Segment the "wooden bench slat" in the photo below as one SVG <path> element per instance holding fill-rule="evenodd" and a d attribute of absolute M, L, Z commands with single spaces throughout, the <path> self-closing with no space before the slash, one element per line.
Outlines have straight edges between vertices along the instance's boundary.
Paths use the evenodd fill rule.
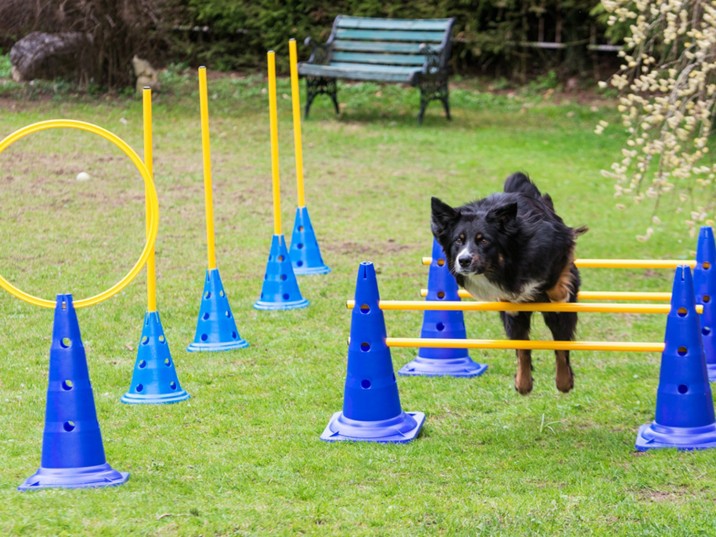
<path fill-rule="evenodd" d="M 451 19 L 391 19 L 369 18 L 341 16 L 337 22 L 337 27 L 342 28 L 381 29 L 423 30 L 429 30 L 445 32 L 451 24 Z"/>
<path fill-rule="evenodd" d="M 366 52 L 379 51 L 390 53 L 399 53 L 418 54 L 421 47 L 421 43 L 382 42 L 378 41 L 354 41 L 338 39 L 333 41 L 333 51 L 352 51 L 357 52 L 362 51 Z M 441 48 L 433 46 L 433 49 L 439 51 Z"/>
<path fill-rule="evenodd" d="M 402 82 L 406 83 L 410 82 L 412 75 L 419 70 L 411 67 L 391 67 L 360 64 L 340 63 L 323 66 L 319 65 L 302 63 L 298 65 L 299 74 L 306 76 L 321 76 L 354 80 L 364 80 L 383 81 Z"/>
<path fill-rule="evenodd" d="M 334 52 L 331 59 L 331 63 L 342 62 L 349 62 L 365 64 L 406 65 L 421 66 L 425 63 L 425 56 L 375 53 Z"/>
<path fill-rule="evenodd" d="M 365 40 L 388 41 L 411 41 L 421 43 L 441 43 L 446 32 L 414 31 L 367 30 L 361 30 L 345 29 L 339 28 L 336 32 L 336 37 L 342 39 Z"/>

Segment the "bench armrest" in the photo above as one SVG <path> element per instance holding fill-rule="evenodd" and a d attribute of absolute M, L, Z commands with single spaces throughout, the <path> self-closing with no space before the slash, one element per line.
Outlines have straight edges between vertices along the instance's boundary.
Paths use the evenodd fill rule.
<path fill-rule="evenodd" d="M 310 36 L 305 39 L 304 44 L 309 47 L 311 47 L 311 52 L 307 63 L 311 63 L 315 64 L 324 65 L 328 64 L 330 55 L 330 49 L 329 45 L 316 42 Z"/>
<path fill-rule="evenodd" d="M 424 54 L 426 57 L 426 61 L 424 65 L 424 73 L 430 75 L 435 75 L 445 70 L 445 60 L 443 51 L 435 48 L 427 44 L 421 44 L 419 50 L 420 54 Z"/>

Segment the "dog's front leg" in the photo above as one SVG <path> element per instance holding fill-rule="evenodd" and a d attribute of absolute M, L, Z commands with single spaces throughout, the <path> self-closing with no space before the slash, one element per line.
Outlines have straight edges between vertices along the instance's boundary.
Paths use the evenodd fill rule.
<path fill-rule="evenodd" d="M 507 336 L 513 340 L 529 340 L 531 318 L 532 312 L 509 313 L 501 312 L 500 314 Z M 531 392 L 533 387 L 531 350 L 516 350 L 517 362 L 517 372 L 515 376 L 515 388 L 520 394 L 525 395 Z"/>
<path fill-rule="evenodd" d="M 520 394 L 524 395 L 528 394 L 532 391 L 533 385 L 531 354 L 531 350 L 516 350 L 518 364 L 517 365 L 517 372 L 515 376 L 515 388 Z"/>

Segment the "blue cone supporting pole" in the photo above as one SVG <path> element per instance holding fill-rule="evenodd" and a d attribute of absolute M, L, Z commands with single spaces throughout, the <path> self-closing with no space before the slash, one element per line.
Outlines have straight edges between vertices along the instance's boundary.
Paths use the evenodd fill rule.
<path fill-rule="evenodd" d="M 264 280 L 260 297 L 254 304 L 255 308 L 261 310 L 282 310 L 303 308 L 309 305 L 309 301 L 302 297 L 291 263 L 283 235 L 273 235 Z"/>
<path fill-rule="evenodd" d="M 221 279 L 218 269 L 209 269 L 206 273 L 205 283 L 202 298 L 194 341 L 187 347 L 187 351 L 220 351 L 244 348 L 250 344 L 240 337 Z"/>
<path fill-rule="evenodd" d="M 408 376 L 437 376 L 474 377 L 483 374 L 488 366 L 472 361 L 466 349 L 419 348 L 417 357 L 399 370 L 399 375 Z M 458 286 L 448 267 L 442 247 L 434 239 L 432 253 L 432 260 L 429 271 L 427 300 L 440 301 L 459 301 Z M 420 338 L 467 339 L 463 311 L 428 311 L 424 312 Z"/>
<path fill-rule="evenodd" d="M 355 305 L 352 316 L 344 397 L 343 410 L 334 414 L 320 438 L 326 441 L 339 441 L 343 440 L 402 443 L 409 442 L 417 437 L 425 420 L 424 412 L 403 412 L 401 405 L 390 350 L 385 343 L 386 331 L 383 313 L 379 307 L 379 296 L 375 270 L 372 263 L 362 263 L 359 268 L 355 296 Z"/>
<path fill-rule="evenodd" d="M 307 207 L 297 207 L 289 252 L 289 255 L 295 275 L 316 275 L 329 273 L 330 269 L 323 261 L 320 250 L 310 218 Z"/>
<path fill-rule="evenodd" d="M 716 383 L 716 337 L 713 332 L 716 327 L 716 248 L 712 227 L 702 227 L 699 234 L 696 255 L 696 265 L 693 276 L 696 299 L 696 304 L 703 305 L 703 312 L 700 317 L 702 338 L 709 380 Z"/>
<path fill-rule="evenodd" d="M 129 389 L 121 398 L 121 402 L 128 404 L 156 404 L 177 403 L 190 398 L 189 394 L 181 388 L 166 338 L 162 327 L 159 312 L 146 312 L 133 375 Z"/>
<path fill-rule="evenodd" d="M 17 489 L 23 491 L 45 488 L 80 488 L 114 486 L 126 482 L 130 474 L 116 471 L 106 462 L 85 353 L 71 294 L 57 295 L 49 364 L 49 377 L 43 438 L 41 467 Z"/>
<path fill-rule="evenodd" d="M 681 450 L 702 449 L 716 447 L 716 423 L 711 389 L 708 379 L 701 337 L 699 317 L 695 308 L 694 289 L 690 269 L 684 265 L 676 269 L 672 293 L 671 310 L 668 314 L 665 335 L 665 348 L 662 354 L 659 384 L 657 392 L 655 418 L 653 422 L 642 426 L 639 430 L 635 446 L 638 451 L 659 448 L 677 448 Z"/>

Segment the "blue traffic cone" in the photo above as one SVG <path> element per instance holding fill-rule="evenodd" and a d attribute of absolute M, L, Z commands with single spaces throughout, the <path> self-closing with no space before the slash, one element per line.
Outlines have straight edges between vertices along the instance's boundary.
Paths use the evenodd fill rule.
<path fill-rule="evenodd" d="M 260 297 L 254 304 L 255 308 L 261 310 L 283 310 L 307 307 L 310 302 L 302 297 L 291 263 L 283 235 L 273 235 L 264 280 Z"/>
<path fill-rule="evenodd" d="M 466 348 L 447 349 L 433 348 L 420 348 L 417 357 L 399 370 L 399 375 L 408 376 L 438 376 L 471 377 L 482 375 L 487 370 L 487 365 L 476 363 L 470 357 Z M 444 251 L 438 242 L 433 240 L 432 259 L 429 271 L 427 300 L 436 301 L 459 301 L 458 285 L 448 268 Z M 466 330 L 462 311 L 441 311 L 425 310 L 420 338 L 429 338 L 466 339 Z"/>
<path fill-rule="evenodd" d="M 677 448 L 681 450 L 702 449 L 716 447 L 716 423 L 711 389 L 709 384 L 701 338 L 700 322 L 695 308 L 694 289 L 690 269 L 684 265 L 676 269 L 672 293 L 671 310 L 667 317 L 665 336 L 665 348 L 662 354 L 659 385 L 657 392 L 655 418 L 653 422 L 642 426 L 639 430 L 635 446 L 638 451 L 659 448 Z"/>
<path fill-rule="evenodd" d="M 129 389 L 121 398 L 121 403 L 132 404 L 163 404 L 180 402 L 190 398 L 190 394 L 181 388 L 158 312 L 146 312 L 144 320 L 144 326 L 139 344 L 133 375 Z"/>
<path fill-rule="evenodd" d="M 85 353 L 71 294 L 57 295 L 49 364 L 49 376 L 41 464 L 40 468 L 17 489 L 23 491 L 45 488 L 80 488 L 114 486 L 126 482 L 130 474 L 116 471 L 106 462 Z"/>
<path fill-rule="evenodd" d="M 310 218 L 307 207 L 297 207 L 289 252 L 289 255 L 295 275 L 316 275 L 330 273 L 330 268 L 323 261 L 320 250 Z"/>
<path fill-rule="evenodd" d="M 709 380 L 716 383 L 716 337 L 713 333 L 716 323 L 716 264 L 716 247 L 712 228 L 704 226 L 700 230 L 697 246 L 696 257 L 696 264 L 693 277 L 696 296 L 696 304 L 703 305 L 703 312 L 700 318 L 701 324 L 701 332 Z"/>
<path fill-rule="evenodd" d="M 386 331 L 383 313 L 379 307 L 379 295 L 375 270 L 372 263 L 362 263 L 359 268 L 355 296 L 355 304 L 352 315 L 343 411 L 335 413 L 320 438 L 326 441 L 339 441 L 343 440 L 403 443 L 411 441 L 419 434 L 425 419 L 424 412 L 404 412 L 401 407 L 390 351 L 385 342 Z"/>
<path fill-rule="evenodd" d="M 220 351 L 244 348 L 250 344 L 240 336 L 221 279 L 218 268 L 207 270 L 205 282 L 194 341 L 187 347 L 187 351 Z"/>

